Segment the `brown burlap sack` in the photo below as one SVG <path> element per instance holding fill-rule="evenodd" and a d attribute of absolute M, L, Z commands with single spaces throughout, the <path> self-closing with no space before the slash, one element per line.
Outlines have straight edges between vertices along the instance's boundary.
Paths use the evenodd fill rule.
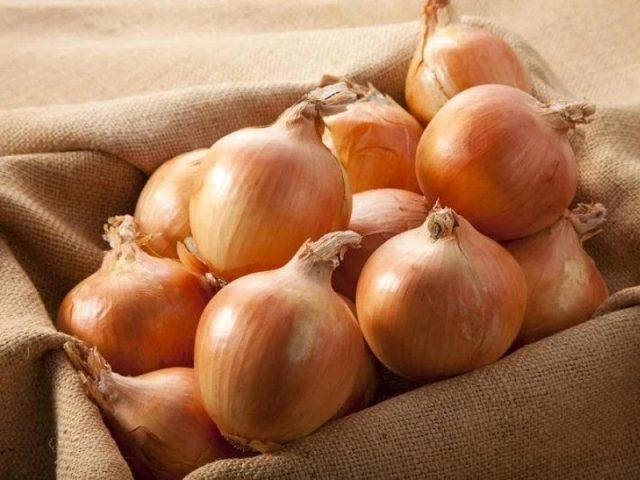
<path fill-rule="evenodd" d="M 65 3 L 6 0 L 0 4 L 0 307 L 0 478 L 130 479 L 130 472 L 92 403 L 85 398 L 77 377 L 59 350 L 66 337 L 54 330 L 51 320 L 64 293 L 98 267 L 103 247 L 99 237 L 102 222 L 111 214 L 131 212 L 146 176 L 165 159 L 193 148 L 208 146 L 223 134 L 244 126 L 268 123 L 325 72 L 369 80 L 401 101 L 405 71 L 416 40 L 420 0 L 327 2 L 305 1 L 264 2 L 224 0 L 211 4 L 194 0 L 173 4 L 120 1 L 106 3 L 88 0 L 72 7 Z M 586 96 L 599 105 L 597 119 L 572 138 L 580 163 L 579 201 L 599 200 L 610 209 L 605 232 L 587 244 L 614 295 L 589 322 L 519 350 L 489 367 L 412 391 L 335 422 L 274 454 L 217 462 L 195 471 L 190 478 L 640 478 L 640 93 L 640 57 L 638 53 L 640 10 L 636 0 L 555 1 L 459 0 L 459 11 L 481 15 L 485 20 L 467 19 L 502 34 L 517 49 L 532 74 L 537 97 L 545 100 Z M 527 42 L 498 26 L 526 35 Z"/>

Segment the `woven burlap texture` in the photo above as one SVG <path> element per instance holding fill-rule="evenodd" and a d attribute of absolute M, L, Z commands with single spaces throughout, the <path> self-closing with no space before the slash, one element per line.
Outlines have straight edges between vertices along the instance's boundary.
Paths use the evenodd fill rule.
<path fill-rule="evenodd" d="M 373 83 L 401 101 L 405 73 L 416 39 L 420 1 L 280 2 L 222 0 L 214 5 L 196 0 L 151 6 L 123 0 L 107 4 L 89 0 L 73 7 L 67 3 L 6 0 L 0 8 L 0 167 L 0 426 L 0 478 L 122 479 L 131 475 L 93 404 L 85 398 L 77 377 L 59 350 L 66 337 L 53 329 L 52 321 L 63 294 L 98 267 L 104 246 L 98 234 L 107 215 L 131 212 L 146 177 L 164 160 L 184 151 L 209 145 L 221 136 L 240 127 L 269 123 L 324 73 L 345 74 Z M 614 294 L 591 321 L 519 350 L 488 368 L 409 392 L 336 422 L 274 454 L 209 464 L 188 478 L 417 478 L 640 478 L 640 146 L 640 56 L 633 46 L 639 42 L 640 10 L 634 0 L 608 1 L 529 2 L 460 0 L 458 11 L 478 15 L 465 20 L 501 34 L 515 47 L 531 73 L 540 100 L 588 98 L 599 106 L 595 122 L 579 129 L 572 139 L 581 166 L 577 201 L 601 201 L 610 209 L 605 231 L 587 244 Z"/>

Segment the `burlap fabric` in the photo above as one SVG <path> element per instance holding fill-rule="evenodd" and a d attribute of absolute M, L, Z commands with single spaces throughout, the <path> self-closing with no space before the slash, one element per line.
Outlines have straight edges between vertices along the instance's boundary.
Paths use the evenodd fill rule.
<path fill-rule="evenodd" d="M 206 146 L 238 127 L 268 123 L 324 73 L 345 74 L 369 81 L 401 100 L 405 72 L 416 40 L 420 0 L 293 1 L 147 2 L 41 2 L 6 0 L 0 2 L 0 413 L 0 478 L 130 479 L 130 473 L 95 408 L 83 395 L 78 379 L 59 350 L 66 337 L 54 330 L 51 320 L 64 293 L 98 266 L 101 255 L 100 226 L 109 214 L 130 212 L 145 179 L 163 160 L 190 149 Z M 588 244 L 614 295 L 590 322 L 519 350 L 492 366 L 398 396 L 332 424 L 276 454 L 217 462 L 192 473 L 191 478 L 640 478 L 640 286 L 640 161 L 640 7 L 636 1 L 457 1 L 460 12 L 481 17 L 468 19 L 504 35 L 520 54 L 532 74 L 537 96 L 543 100 L 586 97 L 599 105 L 597 119 L 573 137 L 581 168 L 578 200 L 602 200 L 611 212 L 605 232 Z"/>

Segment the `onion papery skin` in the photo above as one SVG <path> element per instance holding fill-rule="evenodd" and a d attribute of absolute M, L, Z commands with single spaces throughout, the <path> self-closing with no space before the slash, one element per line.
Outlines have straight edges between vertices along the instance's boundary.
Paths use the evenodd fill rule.
<path fill-rule="evenodd" d="M 282 444 L 313 432 L 337 414 L 354 391 L 364 356 L 364 342 L 356 320 L 344 300 L 331 289 L 330 277 L 333 266 L 306 266 L 294 259 L 281 269 L 248 275 L 232 282 L 221 290 L 204 311 L 196 339 L 195 369 L 205 408 L 225 437 L 259 451 L 272 451 Z"/>
<path fill-rule="evenodd" d="M 99 270 L 81 282 L 68 293 L 61 304 L 57 318 L 57 328 L 82 340 L 89 345 L 97 348 L 116 371 L 124 375 L 137 375 L 167 367 L 180 366 L 189 367 L 193 365 L 193 346 L 200 315 L 213 295 L 213 290 L 203 277 L 191 273 L 176 260 L 151 256 L 134 243 L 127 243 L 106 253 Z"/>
<path fill-rule="evenodd" d="M 446 102 L 462 91 L 475 86 L 486 84 L 497 84 L 508 85 L 531 94 L 531 86 L 528 73 L 516 53 L 503 39 L 483 28 L 460 23 L 451 23 L 447 0 L 427 0 L 425 4 L 422 36 L 412 59 L 407 76 L 405 87 L 405 93 L 407 104 L 412 115 L 426 125 Z"/>
<path fill-rule="evenodd" d="M 499 359 L 511 345 L 521 325 L 526 303 L 526 286 L 523 273 L 514 258 L 497 243 L 479 233 L 462 216 L 453 214 L 457 226 L 441 237 L 432 238 L 430 218 L 450 209 L 439 209 L 432 212 L 423 226 L 395 236 L 374 252 L 363 269 L 358 285 L 356 301 L 359 321 L 367 343 L 380 361 L 394 373 L 414 381 L 424 382 L 460 374 L 491 363 Z"/>
<path fill-rule="evenodd" d="M 325 233 L 346 228 L 351 212 L 351 193 L 345 173 L 340 164 L 320 141 L 312 113 L 308 117 L 300 116 L 289 121 L 290 113 L 286 112 L 277 122 L 269 127 L 243 129 L 228 135 L 215 143 L 203 161 L 190 202 L 190 221 L 193 237 L 200 252 L 215 274 L 229 281 L 250 273 L 278 268 L 286 263 L 305 240 L 318 238 Z"/>
<path fill-rule="evenodd" d="M 580 237 L 569 219 L 568 214 L 550 227 L 534 235 L 503 244 L 520 264 L 527 281 L 528 292 L 527 305 L 522 326 L 516 341 L 518 345 L 528 344 L 588 320 L 596 310 L 608 296 L 608 290 L 604 280 L 593 260 L 584 249 Z"/>
<path fill-rule="evenodd" d="M 349 82 L 350 87 L 358 94 L 358 100 L 346 106 L 344 111 L 322 117 L 326 127 L 323 137 L 324 142 L 341 162 L 347 173 L 352 193 L 381 188 L 396 188 L 419 192 L 415 171 L 415 152 L 423 130 L 421 124 L 390 97 L 381 93 L 371 85 L 366 87 Z"/>
<path fill-rule="evenodd" d="M 559 219 L 574 197 L 577 179 L 577 164 L 567 133 L 577 123 L 586 123 L 594 110 L 593 106 L 585 103 L 544 105 L 520 90 L 500 85 L 483 85 L 466 90 L 455 97 L 441 109 L 425 130 L 418 147 L 416 163 L 418 181 L 427 200 L 432 202 L 438 199 L 462 215 L 481 232 L 497 240 L 508 240 L 527 236 L 546 228 Z"/>
<path fill-rule="evenodd" d="M 358 279 L 365 264 L 374 251 L 390 238 L 398 234 L 417 227 L 423 224 L 428 212 L 428 206 L 423 196 L 416 193 L 398 189 L 378 189 L 358 193 L 353 196 L 353 210 L 348 229 L 363 235 L 360 248 L 347 251 L 341 263 L 337 268 L 333 276 L 333 285 L 335 290 L 350 299 L 355 300 Z"/>
<path fill-rule="evenodd" d="M 138 200 L 134 216 L 140 232 L 149 237 L 146 248 L 158 256 L 177 258 L 176 244 L 191 235 L 189 223 L 189 200 L 194 180 L 207 149 L 199 149 L 178 156 L 163 163 L 150 177 L 143 189 Z"/>
<path fill-rule="evenodd" d="M 99 407 L 107 425 L 114 436 L 125 458 L 138 478 L 161 480 L 179 480 L 198 467 L 220 459 L 240 456 L 224 439 L 205 411 L 197 390 L 193 369 L 180 367 L 168 368 L 133 377 L 122 376 L 112 372 L 94 349 L 87 360 L 71 359 L 75 366 L 80 370 L 83 383 L 89 396 Z M 78 347 L 67 344 L 65 349 L 70 357 L 79 355 L 74 352 Z"/>

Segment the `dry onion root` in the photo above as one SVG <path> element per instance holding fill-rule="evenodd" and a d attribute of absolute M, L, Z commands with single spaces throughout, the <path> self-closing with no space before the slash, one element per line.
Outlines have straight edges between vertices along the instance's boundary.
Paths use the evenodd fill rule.
<path fill-rule="evenodd" d="M 347 227 L 351 211 L 351 194 L 345 173 L 339 162 L 323 144 L 318 133 L 321 128 L 320 112 L 339 110 L 346 104 L 355 100 L 355 95 L 342 83 L 323 90 L 320 95 L 309 95 L 283 113 L 274 124 L 264 128 L 246 128 L 232 133 L 217 141 L 208 152 L 195 183 L 190 203 L 190 223 L 195 243 L 214 273 L 229 281 L 250 273 L 277 268 L 285 264 L 305 240 L 318 238 L 325 233 Z"/>
<path fill-rule="evenodd" d="M 600 225 L 605 221 L 606 209 L 600 204 L 581 204 L 572 211 L 567 213 L 552 226 L 532 236 L 503 244 L 512 254 L 522 267 L 528 286 L 527 306 L 522 327 L 515 343 L 524 344 L 532 342 L 588 320 L 601 303 L 607 298 L 608 293 L 606 285 L 592 258 L 583 249 L 582 242 L 600 232 Z"/>
<path fill-rule="evenodd" d="M 172 259 L 155 257 L 143 251 L 144 239 L 138 236 L 133 218 L 128 215 L 109 218 L 109 225 L 105 225 L 105 237 L 113 249 L 106 253 L 99 270 L 81 282 L 69 292 L 61 304 L 57 319 L 57 329 L 75 336 L 90 345 L 97 347 L 116 371 L 122 374 L 135 375 L 173 366 L 193 366 L 193 345 L 200 316 L 215 290 L 203 276 L 192 273 L 179 262 Z"/>
<path fill-rule="evenodd" d="M 448 0 L 426 0 L 424 5 L 422 37 L 411 62 L 406 81 L 405 95 L 410 112 L 424 124 L 428 123 L 445 103 L 459 93 L 471 87 L 484 84 L 502 84 L 518 88 L 531 94 L 531 87 L 527 72 L 514 51 L 503 39 L 482 28 L 459 23 L 451 22 L 451 14 Z"/>
<path fill-rule="evenodd" d="M 147 248 L 155 254 L 160 256 L 177 258 L 176 244 L 190 235 L 189 219 L 189 201 L 193 183 L 202 160 L 208 150 L 203 148 L 177 156 L 165 162 L 151 175 L 139 196 L 134 216 L 139 229 L 140 233 L 149 237 Z"/>
<path fill-rule="evenodd" d="M 270 451 L 282 444 L 313 432 L 344 409 L 357 392 L 357 385 L 366 374 L 363 370 L 364 342 L 356 320 L 345 302 L 331 287 L 331 274 L 344 250 L 359 243 L 361 237 L 353 232 L 334 232 L 324 236 L 314 243 L 306 242 L 288 263 L 280 269 L 248 275 L 230 283 L 217 294 L 203 313 L 196 340 L 195 366 L 197 379 L 205 408 L 224 436 L 235 442 L 260 451 Z"/>
<path fill-rule="evenodd" d="M 482 85 L 464 91 L 449 101 L 427 126 L 418 146 L 416 164 L 418 181 L 427 200 L 432 202 L 438 199 L 464 217 L 483 233 L 497 240 L 508 240 L 527 236 L 546 228 L 559 219 L 575 195 L 577 179 L 577 163 L 567 133 L 580 123 L 588 123 L 595 110 L 594 105 L 584 102 L 543 104 L 523 91 L 500 85 Z"/>
<path fill-rule="evenodd" d="M 353 196 L 353 209 L 351 219 L 348 228 L 358 233 L 363 237 L 359 248 L 346 252 L 345 257 L 334 273 L 333 278 L 333 285 L 336 291 L 355 301 L 357 282 L 363 267 L 374 251 L 390 238 L 405 231 L 416 228 L 424 223 L 428 212 L 428 206 L 423 196 L 412 192 L 396 189 L 378 189 L 358 193 Z"/>
<path fill-rule="evenodd" d="M 358 100 L 348 105 L 343 111 L 322 115 L 326 127 L 323 137 L 324 142 L 341 162 L 345 169 L 353 192 L 382 188 L 396 188 L 419 192 L 415 171 L 415 152 L 423 130 L 421 124 L 390 97 L 381 93 L 370 84 L 363 86 L 347 80 L 342 80 Z M 335 77 L 325 76 L 324 83 L 338 81 Z"/>
<path fill-rule="evenodd" d="M 199 467 L 215 460 L 237 456 L 237 452 L 228 445 L 205 411 L 197 392 L 193 369 L 177 367 L 160 370 L 134 377 L 127 377 L 114 373 L 96 349 L 89 349 L 76 342 L 66 342 L 64 348 L 73 365 L 79 372 L 88 395 L 99 407 L 109 427 L 137 478 L 152 478 L 158 480 L 178 480 Z"/>
<path fill-rule="evenodd" d="M 521 269 L 511 255 L 500 245 L 476 231 L 471 224 L 448 208 L 435 206 L 422 226 L 393 237 L 375 251 L 364 267 L 358 285 L 356 304 L 361 328 L 369 346 L 381 362 L 394 373 L 415 381 L 427 381 L 463 373 L 496 361 L 507 351 L 515 338 L 521 325 L 526 303 L 526 283 Z"/>

